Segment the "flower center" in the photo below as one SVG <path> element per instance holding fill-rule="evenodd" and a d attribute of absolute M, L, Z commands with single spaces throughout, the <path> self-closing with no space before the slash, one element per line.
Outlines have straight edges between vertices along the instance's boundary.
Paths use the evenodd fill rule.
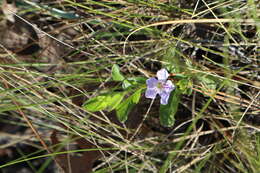
<path fill-rule="evenodd" d="M 162 82 L 158 82 L 157 84 L 157 88 L 161 90 L 162 89 L 164 88 L 164 83 Z"/>

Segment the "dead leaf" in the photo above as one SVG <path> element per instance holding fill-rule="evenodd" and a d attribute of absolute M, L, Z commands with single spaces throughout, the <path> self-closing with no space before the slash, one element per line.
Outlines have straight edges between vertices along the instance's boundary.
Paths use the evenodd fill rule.
<path fill-rule="evenodd" d="M 15 21 L 13 13 L 17 13 L 18 10 L 17 9 L 14 2 L 12 4 L 8 4 L 6 0 L 3 0 L 2 5 L 2 10 L 7 20 L 12 21 L 10 22 L 15 22 Z"/>
<path fill-rule="evenodd" d="M 93 170 L 92 169 L 94 162 L 102 156 L 100 151 L 96 150 L 92 150 L 94 151 L 86 151 L 82 153 L 82 156 L 73 156 L 69 154 L 62 154 L 58 155 L 55 157 L 59 165 L 61 166 L 65 173 L 72 173 L 70 172 L 77 173 L 89 173 Z M 97 147 L 83 138 L 80 138 L 75 141 L 80 149 L 94 149 Z M 57 136 L 57 131 L 54 130 L 51 136 L 52 145 L 57 145 L 60 143 Z M 66 151 L 65 147 L 58 151 Z"/>
<path fill-rule="evenodd" d="M 64 63 L 63 57 L 65 50 L 64 46 L 63 46 L 58 42 L 45 34 L 37 30 L 33 24 L 28 24 L 26 21 L 30 23 L 30 19 L 26 19 L 26 16 L 19 16 L 21 17 L 14 16 L 12 12 L 16 12 L 18 11 L 14 4 L 9 4 L 5 0 L 3 3 L 2 8 L 7 20 L 1 22 L 0 27 L 0 44 L 4 46 L 8 50 L 18 55 L 16 59 L 22 63 L 44 63 L 44 65 L 38 66 L 33 68 L 41 72 L 50 73 L 54 72 L 61 67 Z M 59 37 L 58 33 L 55 37 Z"/>
<path fill-rule="evenodd" d="M 38 44 L 38 40 L 39 40 L 38 36 L 34 29 L 31 25 L 29 25 L 19 18 L 15 16 L 14 17 L 14 23 L 13 23 L 6 21 L 1 22 L 0 35 L 0 44 L 1 44 L 7 49 L 17 54 L 22 55 L 30 55 L 38 51 L 40 48 Z"/>

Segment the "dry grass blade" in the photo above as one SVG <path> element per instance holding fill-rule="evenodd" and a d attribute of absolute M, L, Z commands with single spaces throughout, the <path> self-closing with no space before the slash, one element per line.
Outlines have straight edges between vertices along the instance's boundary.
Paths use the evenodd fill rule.
<path fill-rule="evenodd" d="M 14 1 L 0 0 L 2 7 L 0 21 L 0 133 L 3 137 L 0 141 L 0 168 L 2 172 L 57 172 L 57 165 L 63 168 L 64 172 L 123 172 L 134 173 L 151 172 L 155 173 L 180 172 L 214 173 L 223 172 L 259 172 L 260 133 L 259 74 L 259 35 L 260 27 L 258 3 L 252 0 L 247 2 L 234 0 L 222 1 L 205 0 L 189 1 L 148 1 L 138 0 L 132 1 L 90 0 L 85 2 L 68 0 L 60 1 Z M 169 94 L 170 102 L 165 107 L 161 105 L 159 95 L 151 101 L 147 96 L 148 78 L 158 78 L 157 72 L 165 68 L 171 75 L 167 78 L 175 85 L 175 89 Z M 167 87 L 155 84 L 154 88 L 164 92 Z"/>

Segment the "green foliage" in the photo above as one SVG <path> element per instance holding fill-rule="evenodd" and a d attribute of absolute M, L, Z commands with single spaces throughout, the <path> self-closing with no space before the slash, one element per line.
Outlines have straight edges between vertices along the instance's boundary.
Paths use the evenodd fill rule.
<path fill-rule="evenodd" d="M 179 50 L 174 46 L 170 47 L 166 50 L 165 56 L 164 54 L 163 59 L 163 60 L 169 63 L 169 64 L 166 65 L 166 68 L 172 73 L 179 73 L 185 70 L 186 64 L 182 62 L 182 57 L 180 56 L 181 54 Z"/>
<path fill-rule="evenodd" d="M 208 75 L 197 75 L 196 77 L 199 81 L 201 83 L 207 88 L 209 89 L 216 90 L 217 86 L 217 81 L 215 81 L 215 80 L 212 76 Z"/>
<path fill-rule="evenodd" d="M 116 64 L 115 63 L 112 67 L 112 79 L 115 81 L 123 81 L 125 79 L 123 75 L 121 74 L 119 66 Z"/>
<path fill-rule="evenodd" d="M 16 53 L 21 49 L 27 49 L 27 45 L 9 44 L 14 46 L 1 46 L 1 92 L 0 121 L 2 129 L 19 126 L 30 128 L 21 114 L 31 119 L 36 131 L 43 129 L 49 135 L 54 130 L 61 131 L 59 149 L 66 145 L 75 144 L 75 140 L 82 137 L 98 145 L 94 148 L 66 151 L 72 162 L 75 156 L 89 150 L 103 151 L 106 146 L 115 146 L 115 152 L 108 148 L 101 159 L 102 163 L 92 170 L 97 173 L 114 172 L 158 172 L 162 173 L 171 172 L 260 172 L 260 141 L 258 117 L 259 111 L 258 97 L 259 84 L 257 80 L 260 25 L 259 26 L 258 4 L 256 0 L 242 1 L 207 1 L 196 4 L 184 4 L 180 1 L 147 1 L 141 0 L 113 1 L 75 1 L 71 0 L 57 1 L 36 1 L 23 0 L 15 2 L 18 11 L 14 13 L 29 22 L 24 26 L 25 22 L 9 23 L 7 29 L 22 36 L 25 41 L 31 38 L 27 29 L 30 24 L 39 23 L 33 20 L 40 20 L 43 25 L 37 25 L 39 29 L 48 33 L 41 32 L 40 38 L 53 37 L 51 42 L 40 42 L 45 39 L 33 40 L 43 48 L 38 52 L 41 56 L 43 50 L 50 50 L 39 63 L 36 54 L 25 58 Z M 143 108 L 138 108 L 145 86 L 146 77 L 136 69 L 155 73 L 161 65 L 167 69 L 177 89 L 172 92 L 167 106 L 154 103 L 150 112 L 148 99 Z M 28 154 L 23 152 L 16 160 L 12 157 L 0 164 L 0 169 L 12 167 L 24 162 L 35 168 L 34 172 L 45 172 L 48 165 L 52 168 L 53 158 L 64 153 L 54 149 L 54 145 L 50 143 L 51 154 L 46 155 L 41 146 L 37 145 L 38 152 Z M 144 124 L 137 124 L 142 128 L 132 129 L 116 125 L 113 120 L 110 124 L 104 123 L 107 117 L 99 116 L 100 120 L 81 118 L 89 112 L 104 111 L 105 116 L 109 116 L 108 111 L 114 111 L 120 121 L 125 122 L 129 115 L 140 110 L 148 109 L 149 114 L 146 118 Z M 19 143 L 38 144 L 39 139 L 22 137 L 10 139 L 9 145 L 0 145 L 4 149 L 9 146 L 19 146 Z M 79 111 L 78 107 L 81 103 L 74 102 L 84 91 L 100 93 L 83 104 L 83 110 Z M 170 134 L 160 124 L 169 127 L 173 126 L 175 120 L 182 123 L 179 129 Z M 3 137 L 17 136 L 16 132 L 2 133 Z M 177 109 L 179 114 L 192 111 L 192 115 L 176 116 Z M 40 67 L 47 67 L 56 66 L 46 71 L 36 70 Z M 10 34 L 1 26 L 3 38 Z M 204 9 L 211 9 L 216 12 L 212 18 L 207 18 L 212 11 Z M 186 94 L 181 100 L 185 107 L 179 107 L 181 94 Z M 129 134 L 136 131 L 136 136 L 129 140 Z M 190 96 L 194 88 L 200 95 Z M 150 26 L 139 30 L 133 34 L 132 33 L 142 26 Z M 213 93 L 210 98 L 203 91 Z M 71 88 L 80 91 L 75 93 L 71 92 Z M 35 167 L 40 160 L 41 168 Z M 233 135 L 232 142 L 227 135 Z M 72 163 L 70 172 L 74 172 Z M 0 20 L 5 20 L 3 13 Z M 200 140 L 193 140 L 194 135 Z M 125 40 L 131 32 L 131 37 Z M 13 39 L 6 39 L 9 43 Z M 202 119 L 203 124 L 197 122 Z M 120 131 L 127 131 L 126 135 Z M 206 140 L 204 134 L 207 130 Z M 194 104 L 194 109 L 189 108 Z M 42 160 L 47 160 L 43 165 Z M 115 155 L 116 159 L 110 159 Z M 172 134 L 170 138 L 165 137 Z"/>
<path fill-rule="evenodd" d="M 122 100 L 125 94 L 124 92 L 115 92 L 107 94 L 96 96 L 98 97 L 94 97 L 86 101 L 83 106 L 86 110 L 93 112 L 99 111 L 107 109 L 110 111 L 116 108 Z"/>
<path fill-rule="evenodd" d="M 186 94 L 190 95 L 192 92 L 192 83 L 190 79 L 184 78 L 186 79 L 183 79 L 179 80 L 177 84 L 175 85 L 177 85 L 179 89 L 182 94 Z"/>
<path fill-rule="evenodd" d="M 142 77 L 130 77 L 132 78 L 128 78 L 128 79 L 123 81 L 122 86 L 125 90 L 126 89 L 130 87 L 138 87 L 138 85 L 140 85 L 145 84 L 146 78 Z"/>
<path fill-rule="evenodd" d="M 117 116 L 120 121 L 123 122 L 127 120 L 128 115 L 134 106 L 134 105 L 138 103 L 141 95 L 142 89 L 137 90 L 134 94 L 133 94 L 117 106 L 116 109 Z"/>
<path fill-rule="evenodd" d="M 172 92 L 168 101 L 168 104 L 166 105 L 160 105 L 160 120 L 161 124 L 167 127 L 173 126 L 174 124 L 175 119 L 174 117 L 178 109 L 178 107 L 180 100 L 180 95 L 181 93 L 179 89 L 176 89 L 176 90 Z"/>
<path fill-rule="evenodd" d="M 134 106 L 134 105 L 138 103 L 143 89 L 142 88 L 140 89 L 140 85 L 144 83 L 146 79 L 142 77 L 134 77 L 126 79 L 125 78 L 121 73 L 118 65 L 114 64 L 112 68 L 112 71 L 111 75 L 113 80 L 116 81 L 123 81 L 122 86 L 125 91 L 121 92 L 114 92 L 101 95 L 97 96 L 86 101 L 83 106 L 86 110 L 93 112 L 104 110 L 106 110 L 111 111 L 115 109 L 119 121 L 123 122 L 127 120 L 128 115 Z M 126 94 L 132 92 L 133 90 L 135 91 L 131 96 L 124 100 L 123 99 Z M 139 89 L 136 90 L 135 88 L 139 88 Z"/>

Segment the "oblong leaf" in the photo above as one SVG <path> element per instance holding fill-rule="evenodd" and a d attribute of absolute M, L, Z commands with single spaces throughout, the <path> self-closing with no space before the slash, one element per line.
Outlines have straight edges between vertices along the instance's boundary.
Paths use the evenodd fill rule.
<path fill-rule="evenodd" d="M 117 116 L 119 120 L 119 121 L 124 122 L 127 120 L 128 116 L 128 115 L 136 103 L 137 104 L 139 102 L 142 90 L 143 89 L 140 89 L 138 90 L 124 101 L 117 106 L 116 111 Z"/>
<path fill-rule="evenodd" d="M 114 64 L 112 68 L 112 77 L 114 81 L 123 81 L 125 79 L 123 75 L 121 74 L 119 66 L 116 64 Z"/>
<path fill-rule="evenodd" d="M 167 105 L 160 105 L 160 112 L 159 110 L 160 118 L 160 123 L 164 126 L 169 127 L 174 125 L 175 119 L 174 117 L 178 109 L 178 107 L 180 99 L 180 89 L 179 91 L 177 87 L 176 90 L 172 92 L 169 98 L 168 103 Z"/>
<path fill-rule="evenodd" d="M 115 93 L 108 98 L 107 97 L 108 101 L 107 99 L 108 103 L 108 107 L 109 111 L 111 111 L 117 107 L 123 99 L 125 95 L 125 92 L 117 92 Z"/>
<path fill-rule="evenodd" d="M 107 101 L 107 96 L 96 96 L 98 97 L 91 98 L 88 100 L 83 104 L 83 108 L 87 110 L 88 111 L 94 112 L 104 110 L 108 105 L 106 99 Z"/>
<path fill-rule="evenodd" d="M 123 98 L 125 94 L 124 92 L 114 92 L 110 93 L 102 95 L 92 98 L 91 98 L 84 103 L 83 105 L 84 109 L 88 110 L 89 111 L 94 112 L 103 110 L 107 109 L 108 111 L 112 111 L 114 109 L 119 105 Z"/>

